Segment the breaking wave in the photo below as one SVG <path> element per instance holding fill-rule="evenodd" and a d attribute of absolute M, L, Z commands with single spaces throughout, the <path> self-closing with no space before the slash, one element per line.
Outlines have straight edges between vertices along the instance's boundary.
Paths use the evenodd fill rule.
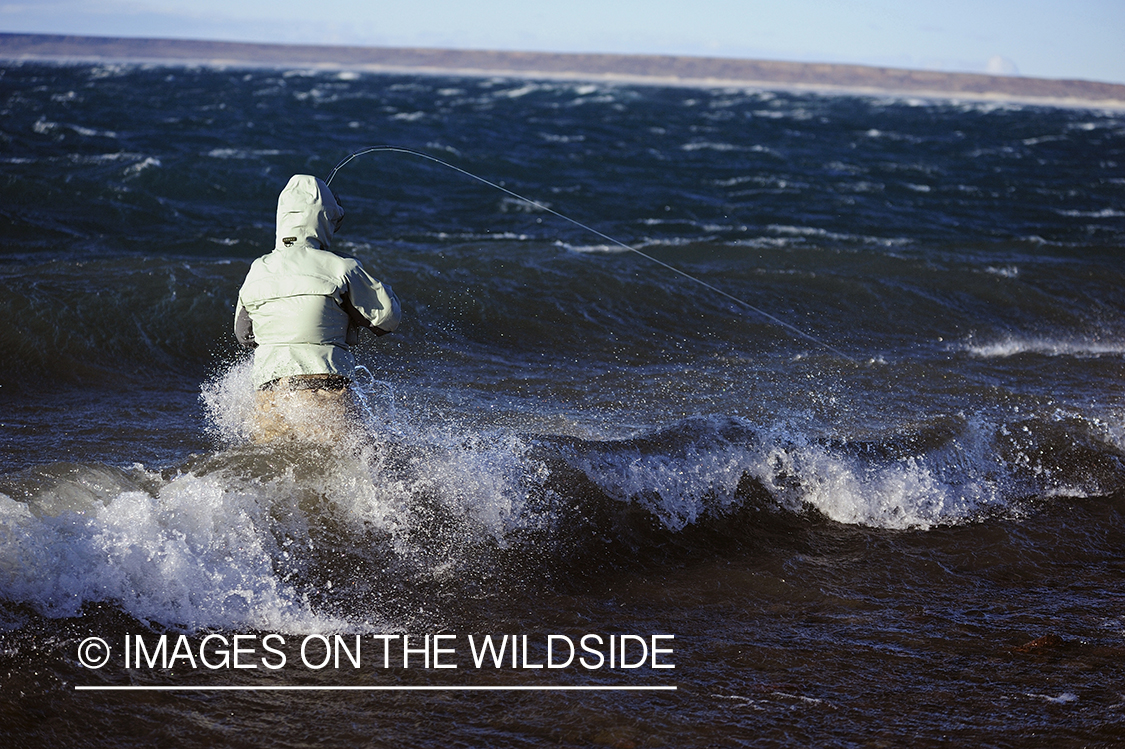
<path fill-rule="evenodd" d="M 242 628 L 292 632 L 383 629 L 440 621 L 457 600 L 542 584 L 565 571 L 589 572 L 607 564 L 643 565 L 652 552 L 669 544 L 704 554 L 716 543 L 752 543 L 762 516 L 798 523 L 829 521 L 862 527 L 922 530 L 1026 512 L 1024 497 L 1098 494 L 1120 484 L 1122 453 L 1112 427 L 1067 414 L 1009 422 L 980 416 L 949 418 L 920 426 L 914 431 L 859 442 L 810 437 L 806 425 L 756 426 L 735 417 L 696 417 L 630 439 L 605 441 L 417 423 L 396 412 L 389 385 L 365 379 L 357 429 L 335 442 L 289 436 L 263 444 L 247 439 L 253 411 L 246 364 L 237 364 L 205 386 L 202 395 L 219 448 L 164 471 L 57 463 L 6 475 L 0 485 L 0 596 L 50 617 L 76 617 L 90 604 L 109 602 L 138 620 L 177 629 Z"/>

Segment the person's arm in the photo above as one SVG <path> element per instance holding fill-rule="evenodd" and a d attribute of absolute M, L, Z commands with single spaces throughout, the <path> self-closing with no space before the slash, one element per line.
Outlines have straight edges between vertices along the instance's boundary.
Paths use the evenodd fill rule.
<path fill-rule="evenodd" d="M 258 345 L 255 339 L 252 320 L 247 312 L 239 301 L 237 308 L 234 329 L 237 340 L 244 348 L 254 349 Z"/>
<path fill-rule="evenodd" d="M 379 336 L 392 332 L 398 327 L 401 317 L 401 310 L 399 302 L 390 286 L 379 281 L 371 276 L 358 265 L 348 277 L 348 285 L 343 295 L 341 306 L 347 313 L 354 326 L 359 327 L 367 327 Z M 349 339 L 350 344 L 357 342 Z"/>

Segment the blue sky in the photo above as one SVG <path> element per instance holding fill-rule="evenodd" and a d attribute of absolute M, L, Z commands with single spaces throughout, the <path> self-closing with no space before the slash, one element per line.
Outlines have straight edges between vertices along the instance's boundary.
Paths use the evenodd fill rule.
<path fill-rule="evenodd" d="M 1075 78 L 1125 83 L 1125 0 L 589 0 L 366 0 L 334 0 L 320 3 L 303 0 L 31 0 L 0 2 L 0 31 L 210 39 L 257 42 L 439 47 L 544 51 L 677 54 L 859 64 L 967 72 L 993 72 L 1052 78 Z"/>

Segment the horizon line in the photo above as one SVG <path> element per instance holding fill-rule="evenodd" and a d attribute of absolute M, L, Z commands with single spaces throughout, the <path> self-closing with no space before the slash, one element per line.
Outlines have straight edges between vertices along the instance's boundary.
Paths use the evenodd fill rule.
<path fill-rule="evenodd" d="M 323 68 L 389 73 L 533 77 L 695 87 L 750 87 L 963 98 L 999 99 L 1063 105 L 1091 105 L 1125 108 L 1125 84 L 1075 79 L 1059 79 L 886 67 L 845 63 L 816 63 L 729 57 L 631 53 L 546 52 L 474 49 L 240 42 L 198 39 L 47 34 L 0 31 L 0 60 L 60 62 L 127 62 L 174 65 L 197 64 L 220 67 Z"/>

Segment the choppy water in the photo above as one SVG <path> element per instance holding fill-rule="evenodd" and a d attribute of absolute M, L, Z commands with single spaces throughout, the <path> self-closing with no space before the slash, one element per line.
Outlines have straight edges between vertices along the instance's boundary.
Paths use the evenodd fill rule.
<path fill-rule="evenodd" d="M 313 743 L 374 746 L 1110 746 L 1125 740 L 1125 391 L 1125 118 L 1119 113 L 1000 104 L 514 80 L 120 66 L 8 65 L 0 78 L 0 733 L 8 746 L 303 746 Z M 350 151 L 382 142 L 421 150 L 546 205 L 777 317 L 824 346 L 602 238 L 439 165 L 402 154 L 376 154 L 350 162 L 332 183 L 347 211 L 342 246 L 394 286 L 404 305 L 402 330 L 362 347 L 365 423 L 338 444 L 250 444 L 248 364 L 230 334 L 234 296 L 251 259 L 271 249 L 275 195 L 295 171 L 324 175 Z M 548 636 L 586 636 L 672 650 L 635 668 L 570 666 L 544 669 Z M 383 662 L 384 635 L 447 636 L 449 669 Z M 677 687 L 674 691 L 264 691 L 260 686 L 367 687 Z M 336 637 L 363 644 L 362 666 L 306 666 L 298 646 Z M 475 666 L 473 645 L 505 634 L 529 639 L 521 660 Z M 202 664 L 239 636 L 255 669 Z M 78 661 L 91 636 L 110 645 L 110 663 L 92 670 Z M 163 634 L 171 660 L 137 663 L 136 638 L 154 654 Z M 206 690 L 105 692 L 79 686 L 208 687 Z M 288 659 L 277 669 L 262 660 L 271 641 Z"/>

